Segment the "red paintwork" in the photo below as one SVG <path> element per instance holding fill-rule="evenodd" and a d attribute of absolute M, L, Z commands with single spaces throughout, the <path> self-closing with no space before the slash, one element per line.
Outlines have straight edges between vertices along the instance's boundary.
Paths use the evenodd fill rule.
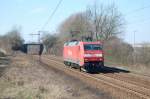
<path fill-rule="evenodd" d="M 84 63 L 87 62 L 97 62 L 104 61 L 103 50 L 84 50 L 84 44 L 99 44 L 103 45 L 102 44 L 101 42 L 85 42 L 79 41 L 78 45 L 68 46 L 64 45 L 63 55 L 64 61 L 66 61 L 70 62 L 75 63 L 81 66 L 84 66 Z M 90 57 L 86 57 L 83 55 L 88 54 L 93 55 Z M 95 56 L 95 54 L 102 54 L 102 57 Z"/>

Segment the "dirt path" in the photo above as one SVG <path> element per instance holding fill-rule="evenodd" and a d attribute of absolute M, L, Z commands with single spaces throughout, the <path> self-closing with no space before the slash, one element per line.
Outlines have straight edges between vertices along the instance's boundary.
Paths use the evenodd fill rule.
<path fill-rule="evenodd" d="M 18 55 L 12 59 L 12 63 L 8 66 L 10 67 L 6 69 L 4 73 L 0 78 L 0 99 L 110 99 L 114 97 L 112 97 L 100 90 L 92 88 L 79 80 L 75 78 L 57 70 L 53 69 L 50 68 L 45 65 L 42 64 L 37 61 L 35 61 L 29 56 L 22 55 Z"/>

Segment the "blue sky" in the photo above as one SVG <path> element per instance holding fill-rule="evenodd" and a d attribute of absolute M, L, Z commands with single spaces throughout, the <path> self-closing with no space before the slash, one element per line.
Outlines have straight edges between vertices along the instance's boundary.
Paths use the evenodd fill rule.
<path fill-rule="evenodd" d="M 42 26 L 47 20 L 50 15 L 55 8 L 59 0 L 0 0 L 0 34 L 2 35 L 11 30 L 13 26 L 21 26 L 22 36 L 25 38 L 26 42 L 31 41 L 32 37 L 28 34 L 35 33 L 40 30 Z M 148 0 L 96 0 L 100 3 L 107 4 L 105 5 L 112 3 L 110 2 L 115 2 L 115 3 L 118 7 L 119 11 L 124 15 L 125 15 L 124 18 L 126 22 L 124 35 L 121 37 L 126 41 L 130 43 L 133 43 L 134 33 L 135 31 L 135 42 L 137 43 L 146 42 L 150 42 L 150 12 L 149 14 L 150 6 L 150 1 Z M 55 32 L 58 27 L 60 24 L 62 22 L 73 13 L 84 11 L 88 5 L 90 5 L 95 2 L 93 1 L 95 0 L 63 0 L 62 3 L 50 22 L 49 23 L 45 28 L 46 31 Z M 144 7 L 148 7 L 142 10 L 135 10 L 141 8 Z M 36 40 L 37 36 L 36 38 L 35 36 L 33 40 Z"/>

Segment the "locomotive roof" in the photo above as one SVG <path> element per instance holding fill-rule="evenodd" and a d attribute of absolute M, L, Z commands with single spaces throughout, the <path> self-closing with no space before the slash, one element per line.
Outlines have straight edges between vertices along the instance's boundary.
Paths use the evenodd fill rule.
<path fill-rule="evenodd" d="M 68 46 L 78 45 L 79 43 L 88 44 L 101 44 L 103 43 L 99 41 L 89 42 L 77 41 L 71 41 L 67 42 L 63 45 Z"/>
<path fill-rule="evenodd" d="M 101 44 L 103 43 L 99 41 L 96 41 L 92 42 L 83 42 L 83 44 Z"/>

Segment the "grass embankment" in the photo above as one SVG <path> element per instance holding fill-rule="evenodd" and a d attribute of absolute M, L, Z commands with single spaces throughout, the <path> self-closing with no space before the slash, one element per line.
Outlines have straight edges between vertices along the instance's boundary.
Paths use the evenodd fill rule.
<path fill-rule="evenodd" d="M 136 62 L 135 62 L 131 64 L 131 62 L 129 62 L 123 63 L 117 60 L 112 57 L 106 57 L 105 60 L 105 65 L 107 66 L 111 66 L 120 68 L 128 70 L 132 72 L 140 73 L 144 75 L 149 75 L 150 77 L 150 66 L 142 65 L 144 64 L 139 64 Z"/>

